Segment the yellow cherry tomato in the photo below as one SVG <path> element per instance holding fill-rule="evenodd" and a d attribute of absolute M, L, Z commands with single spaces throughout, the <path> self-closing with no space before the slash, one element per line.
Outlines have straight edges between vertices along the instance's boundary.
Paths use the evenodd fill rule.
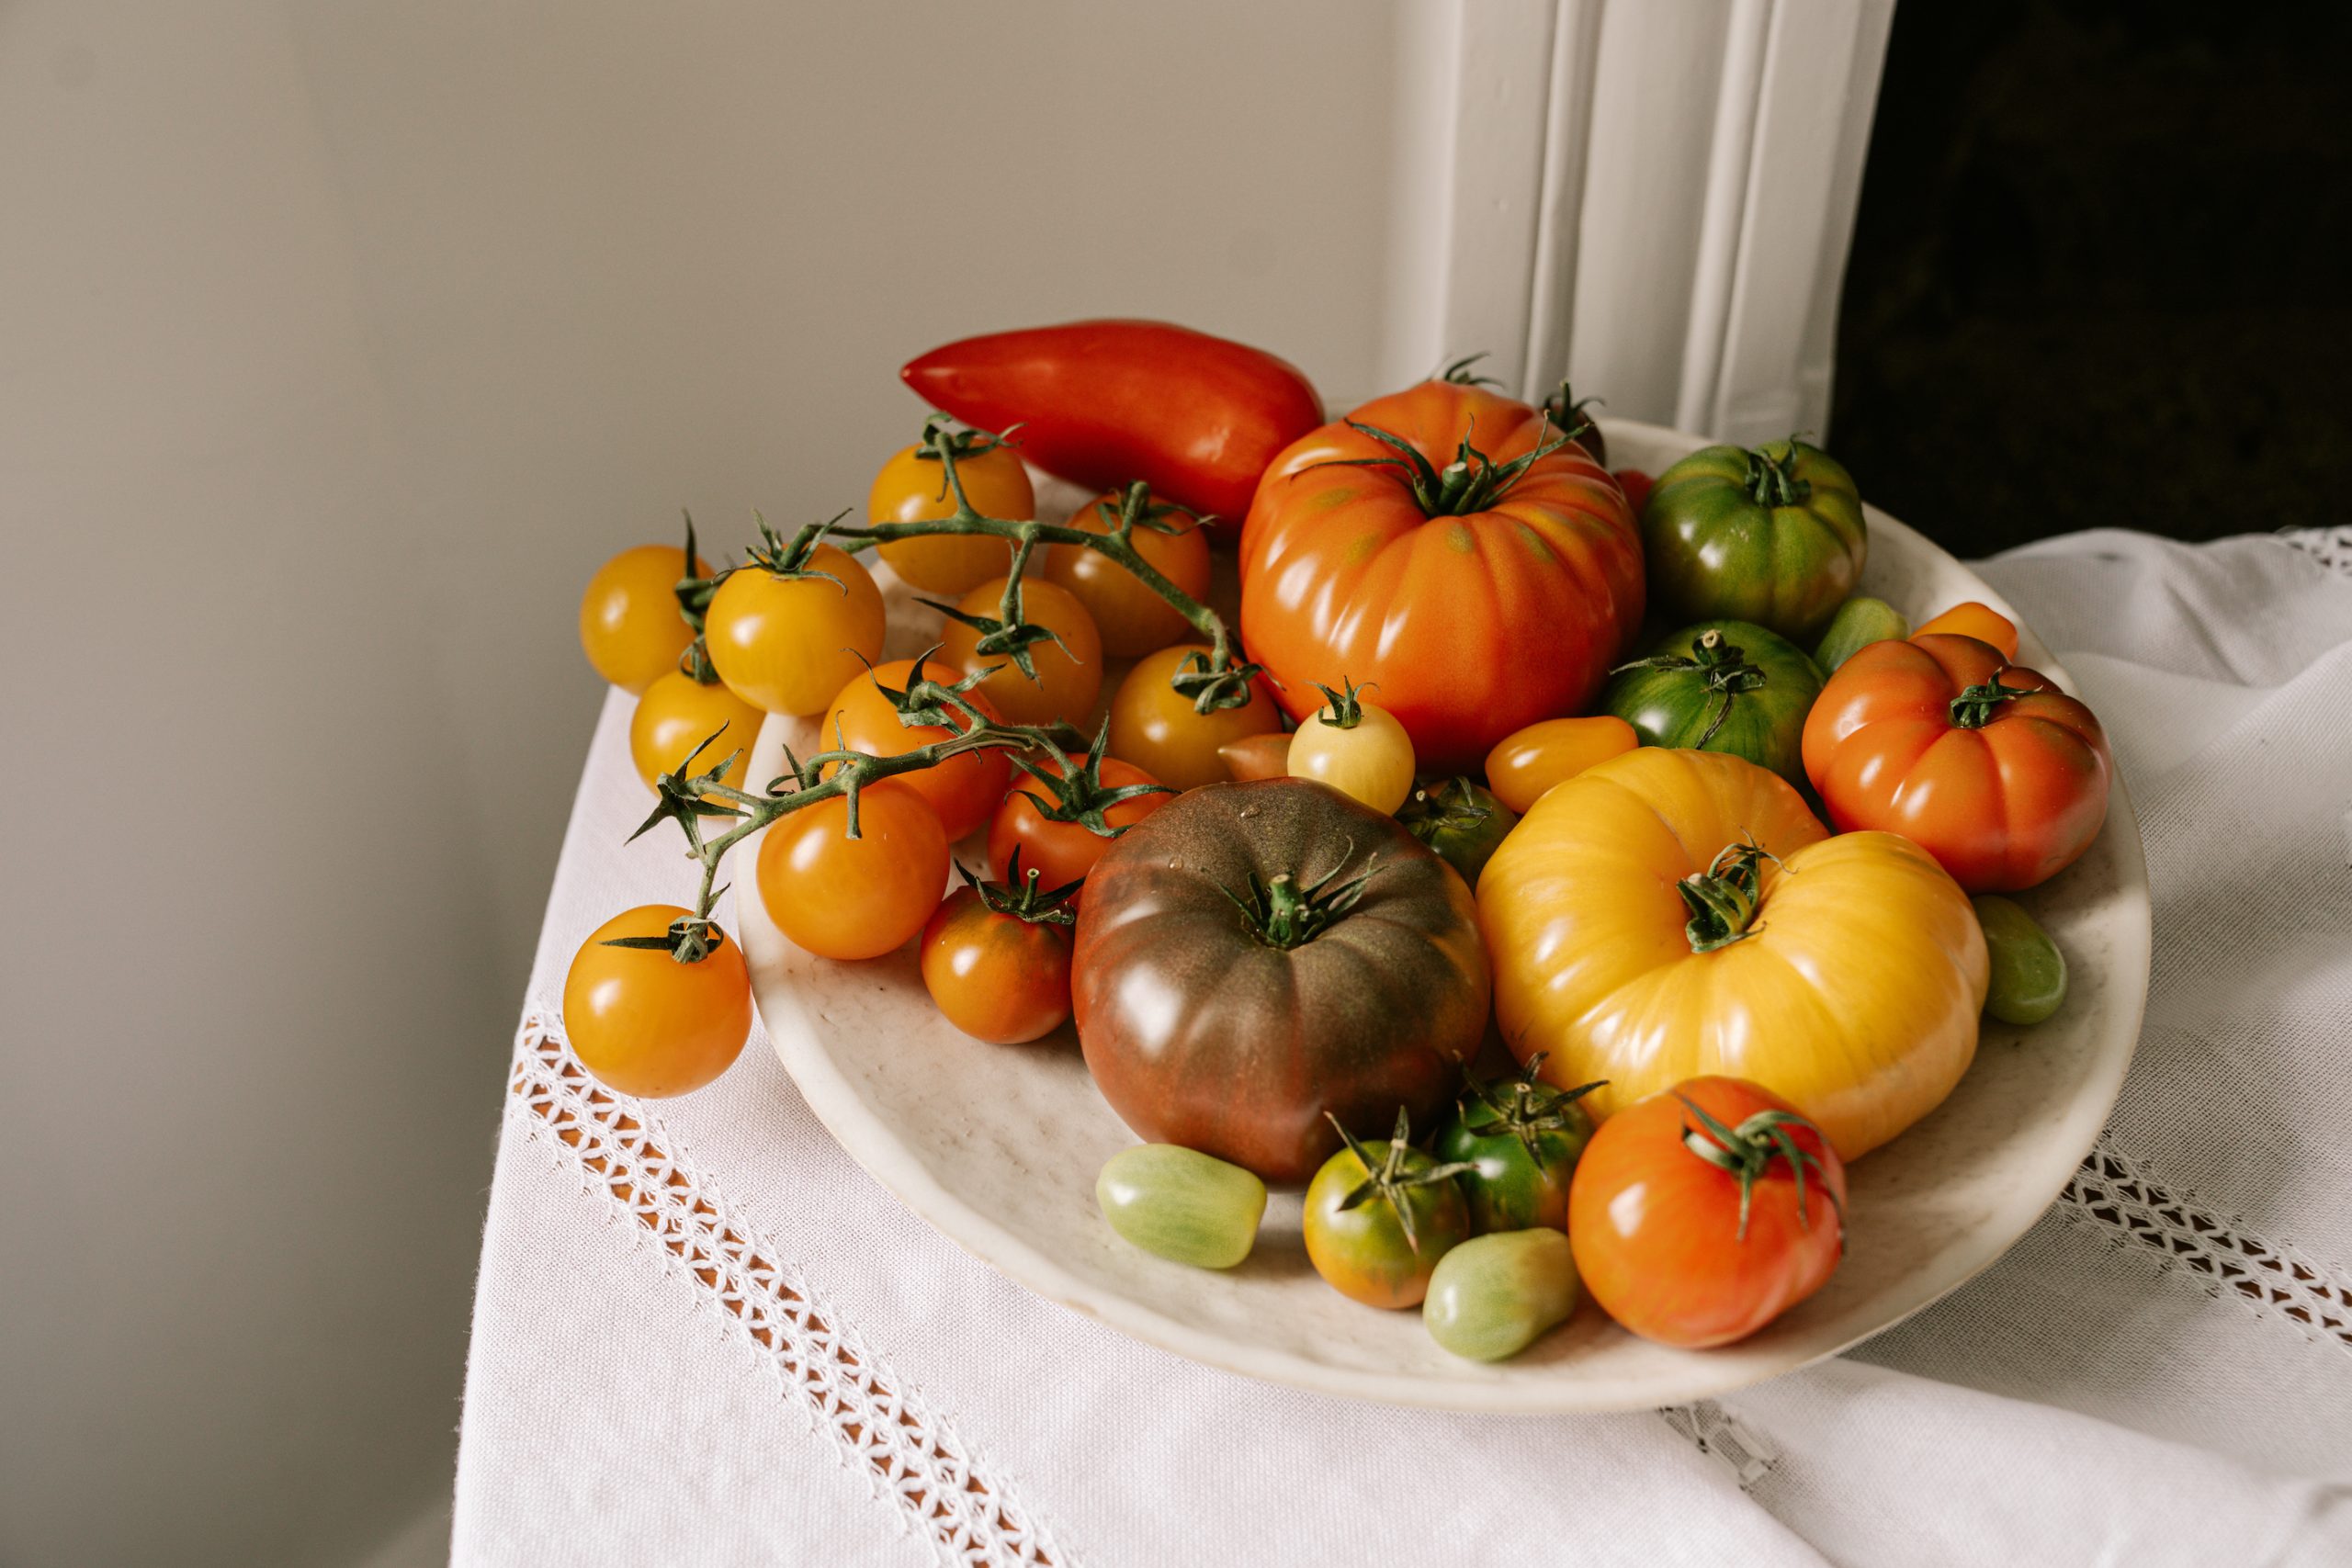
<path fill-rule="evenodd" d="M 904 724 L 895 702 L 884 691 L 906 692 L 915 676 L 914 660 L 888 660 L 848 682 L 835 699 L 820 730 L 823 744 L 888 757 L 947 739 L 971 727 L 957 715 L 954 727 Z M 990 819 L 1012 784 L 1012 769 L 1005 750 L 991 749 L 962 752 L 931 767 L 896 775 L 896 780 L 922 795 L 935 812 L 949 840 L 960 840 Z M 942 684 L 955 682 L 958 673 L 935 657 L 924 664 L 924 676 Z M 974 693 L 974 706 L 995 718 L 998 711 L 986 697 Z"/>
<path fill-rule="evenodd" d="M 1546 719 L 1514 732 L 1495 746 L 1485 761 L 1489 789 L 1511 811 L 1523 814 L 1550 788 L 1598 763 L 1635 750 L 1640 737 L 1629 723 L 1612 716 Z"/>
<path fill-rule="evenodd" d="M 660 937 L 689 911 L 675 906 L 650 905 L 629 909 L 600 926 L 579 949 L 568 973 L 562 998 L 562 1020 L 573 1054 L 600 1082 L 619 1093 L 651 1098 L 685 1094 L 715 1079 L 737 1058 L 750 1032 L 753 1011 L 746 965 L 739 942 L 726 935 L 702 960 L 683 964 L 666 950 L 605 946 L 612 939 Z"/>
<path fill-rule="evenodd" d="M 578 631 L 591 665 L 609 682 L 633 694 L 641 693 L 658 677 L 675 668 L 693 637 L 675 595 L 675 585 L 688 574 L 684 551 L 677 547 L 648 545 L 627 549 L 605 562 L 592 578 L 580 605 Z M 708 576 L 709 567 L 697 557 L 691 575 Z"/>
<path fill-rule="evenodd" d="M 1204 645 L 1187 643 L 1163 649 L 1138 660 L 1116 691 L 1111 705 L 1109 750 L 1179 791 L 1230 779 L 1220 748 L 1249 737 L 1281 730 L 1281 713 L 1261 685 L 1253 682 L 1250 701 L 1242 706 L 1202 714 L 1195 712 L 1193 698 L 1176 694 L 1170 682 L 1186 660 L 1197 656 L 1205 661 L 1210 649 Z"/>
<path fill-rule="evenodd" d="M 1046 578 L 1069 591 L 1089 612 L 1097 626 L 1106 655 L 1130 659 L 1160 649 L 1193 633 L 1193 628 L 1174 608 L 1126 568 L 1097 551 L 1078 546 L 1053 546 L 1046 558 Z M 1181 509 L 1159 505 L 1150 514 L 1161 525 L 1182 531 L 1166 534 L 1140 521 L 1129 540 L 1145 562 L 1197 602 L 1205 602 L 1211 581 L 1211 558 L 1205 530 Z M 1116 531 L 1122 497 L 1105 494 L 1081 507 L 1070 519 L 1070 526 L 1106 536 Z"/>
<path fill-rule="evenodd" d="M 1413 786 L 1415 764 L 1411 740 L 1400 723 L 1385 709 L 1362 699 L 1352 687 L 1334 694 L 1327 688 L 1328 705 L 1304 720 L 1291 739 L 1287 754 L 1288 775 L 1317 780 L 1382 813 L 1393 814 L 1403 803 Z"/>
<path fill-rule="evenodd" d="M 1010 543 L 991 536 L 940 535 L 888 542 L 878 546 L 881 556 L 908 584 L 929 594 L 960 595 L 988 579 L 1006 574 L 1012 558 Z M 952 517 L 956 509 L 942 459 L 920 456 L 931 447 L 920 443 L 903 449 L 886 463 L 871 486 L 866 514 L 873 522 L 916 522 Z M 1032 484 L 1019 458 L 1010 447 L 995 446 L 971 456 L 958 454 L 956 469 L 968 501 L 983 516 L 1015 521 L 1030 520 L 1036 513 Z"/>
<path fill-rule="evenodd" d="M 768 712 L 797 716 L 819 712 L 852 678 L 880 655 L 885 631 L 885 608 L 879 592 L 864 566 L 831 544 L 818 544 L 797 576 L 780 576 L 756 564 L 736 570 L 719 585 L 707 611 L 705 639 L 712 664 L 727 685 L 746 701 Z"/>
<path fill-rule="evenodd" d="M 1061 639 L 1062 648 L 1048 640 L 1032 644 L 1029 652 L 1039 679 L 1034 682 L 1021 672 L 1008 655 L 980 655 L 976 649 L 982 634 L 959 621 L 950 620 L 942 631 L 943 657 L 966 672 L 998 667 L 978 688 L 1011 724 L 1045 726 L 1058 718 L 1080 724 L 1091 710 L 1102 687 L 1103 651 L 1095 624 L 1076 596 L 1058 585 L 1024 577 L 1023 615 L 1028 623 L 1050 629 Z M 999 576 L 968 591 L 956 606 L 962 613 L 992 620 L 998 615 L 1006 579 Z"/>
<path fill-rule="evenodd" d="M 1997 649 L 2005 660 L 2015 660 L 2019 653 L 2018 629 L 2010 619 L 1979 602 L 1968 601 L 1951 607 L 1917 627 L 1911 636 L 1958 635 L 1970 637 Z"/>
<path fill-rule="evenodd" d="M 756 863 L 756 884 L 769 917 L 790 941 L 819 956 L 847 960 L 873 958 L 892 952 L 921 931 L 944 897 L 950 867 L 949 842 L 935 813 L 916 791 L 891 778 L 860 790 L 857 839 L 849 838 L 846 797 L 831 796 L 780 818 L 763 834 Z"/>
<path fill-rule="evenodd" d="M 765 715 L 721 684 L 701 684 L 682 671 L 673 670 L 653 682 L 640 697 L 631 719 L 629 739 L 632 761 L 650 790 L 662 773 L 674 773 L 697 746 L 717 734 L 718 738 L 695 763 L 695 772 L 707 772 L 733 752 L 742 753 L 723 781 L 732 787 L 757 792 L 761 784 L 748 782 L 750 758 Z"/>

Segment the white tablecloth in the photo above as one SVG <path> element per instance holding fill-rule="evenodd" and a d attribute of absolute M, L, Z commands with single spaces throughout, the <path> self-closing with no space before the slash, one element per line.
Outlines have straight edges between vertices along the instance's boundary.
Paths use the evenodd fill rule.
<path fill-rule="evenodd" d="M 547 916 L 516 1058 L 487 1224 L 463 1420 L 453 1553 L 459 1563 L 1117 1563 L 1741 1562 L 1745 1564 L 2352 1562 L 2352 538 L 2333 539 L 2247 537 L 2194 548 L 2116 531 L 2046 541 L 1984 567 L 2065 662 L 2109 727 L 2145 835 L 2156 914 L 2153 992 L 2136 1064 L 2094 1160 L 2014 1251 L 1968 1287 L 1845 1358 L 1716 1402 L 1609 1418 L 1486 1418 L 1387 1410 L 1300 1394 L 1186 1363 L 1033 1297 L 958 1252 L 864 1176 L 809 1114 L 760 1035 L 718 1085 L 682 1100 L 642 1106 L 597 1092 L 563 1054 L 553 1002 L 576 944 L 618 908 L 691 894 L 692 874 L 667 832 L 623 848 L 646 803 L 626 755 L 627 697 L 608 701 L 589 758 Z"/>

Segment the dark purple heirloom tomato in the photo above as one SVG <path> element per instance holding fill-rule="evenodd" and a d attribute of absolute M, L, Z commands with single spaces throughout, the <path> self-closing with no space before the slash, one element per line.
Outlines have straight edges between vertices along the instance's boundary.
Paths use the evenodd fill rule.
<path fill-rule="evenodd" d="M 1272 1183 L 1304 1183 L 1341 1143 L 1326 1111 L 1363 1138 L 1385 1135 L 1402 1105 L 1419 1122 L 1443 1104 L 1484 1034 L 1491 985 L 1472 898 L 1461 879 L 1398 822 L 1312 781 L 1286 778 L 1208 785 L 1184 793 L 1119 838 L 1091 873 L 1078 924 L 1072 976 L 1075 1021 L 1090 1069 L 1112 1107 L 1146 1140 L 1186 1145 L 1243 1166 Z"/>

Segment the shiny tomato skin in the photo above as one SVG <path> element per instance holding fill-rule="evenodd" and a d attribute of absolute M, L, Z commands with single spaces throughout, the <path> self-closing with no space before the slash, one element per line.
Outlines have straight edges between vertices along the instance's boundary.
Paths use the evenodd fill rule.
<path fill-rule="evenodd" d="M 1640 734 L 1625 720 L 1609 714 L 1588 716 L 1543 720 L 1508 735 L 1489 751 L 1484 762 L 1490 789 L 1508 808 L 1523 816 L 1547 790 L 1596 764 L 1634 750 L 1640 743 Z"/>
<path fill-rule="evenodd" d="M 1041 640 L 1028 649 L 1037 679 L 1024 675 L 1007 655 L 978 653 L 979 631 L 951 618 L 940 632 L 943 657 L 965 673 L 994 669 L 978 688 L 1012 724 L 1043 726 L 1061 720 L 1080 724 L 1094 705 L 1102 679 L 1103 651 L 1097 627 L 1080 600 L 1060 585 L 1023 575 L 1022 616 L 1027 623 L 1051 630 L 1061 641 Z M 997 618 L 1007 580 L 1000 576 L 970 589 L 956 605 L 964 614 L 989 619 Z"/>
<path fill-rule="evenodd" d="M 687 573 L 684 551 L 676 546 L 645 545 L 623 551 L 605 563 L 592 578 L 580 607 L 579 628 L 583 649 L 592 665 L 607 682 L 639 694 L 657 678 L 675 669 L 695 634 L 681 612 L 674 587 Z M 708 576 L 707 562 L 695 558 L 693 575 Z"/>
<path fill-rule="evenodd" d="M 1055 545 L 1047 551 L 1045 578 L 1071 592 L 1087 610 L 1098 631 L 1104 654 L 1115 658 L 1136 658 L 1192 635 L 1193 628 L 1166 600 L 1124 566 L 1098 551 L 1080 546 Z M 1208 530 L 1179 513 L 1163 521 L 1181 531 L 1168 534 L 1140 523 L 1130 532 L 1130 543 L 1146 562 L 1197 603 L 1206 603 L 1212 581 Z M 1069 525 L 1100 535 L 1114 532 L 1119 519 L 1121 496 L 1104 495 L 1088 502 L 1072 515 Z"/>
<path fill-rule="evenodd" d="M 673 670 L 653 681 L 640 696 L 631 716 L 629 738 L 632 762 L 649 789 L 655 789 L 660 774 L 675 772 L 698 745 L 718 736 L 694 764 L 695 772 L 707 772 L 738 750 L 741 753 L 723 781 L 731 787 L 755 792 L 767 781 L 748 782 L 749 761 L 765 715 L 719 683 L 702 684 L 682 671 Z"/>
<path fill-rule="evenodd" d="M 1384 708 L 1368 702 L 1359 702 L 1353 723 L 1343 727 L 1329 707 L 1306 718 L 1291 738 L 1284 769 L 1290 777 L 1313 778 L 1379 811 L 1393 815 L 1412 791 L 1416 764 L 1411 741 L 1399 722 Z"/>
<path fill-rule="evenodd" d="M 1049 819 L 1039 807 L 1055 803 L 1049 787 L 1023 773 L 1017 778 L 990 819 L 987 848 L 992 874 L 1004 880 L 1012 877 L 1012 857 L 1018 851 L 1022 871 L 1037 870 L 1041 886 L 1049 889 L 1081 881 L 1119 836 L 1100 836 L 1083 824 Z M 1135 795 L 1109 807 L 1103 813 L 1106 825 L 1123 831 L 1141 822 L 1174 797 L 1169 793 Z M 1102 761 L 1098 775 L 1103 786 L 1112 789 L 1160 783 L 1142 770 L 1108 756 Z M 1074 909 L 1084 896 L 1082 886 L 1070 899 Z"/>
<path fill-rule="evenodd" d="M 1261 483 L 1240 544 L 1242 641 L 1279 683 L 1282 703 L 1301 720 L 1323 701 L 1316 683 L 1376 686 L 1379 701 L 1402 722 L 1425 771 L 1464 772 L 1511 730 L 1587 706 L 1640 625 L 1645 592 L 1640 538 L 1623 491 L 1606 470 L 1573 442 L 1546 456 L 1487 508 L 1463 515 L 1426 515 L 1402 468 L 1342 465 L 1396 456 L 1391 448 L 1340 422 L 1321 428 L 1283 450 Z M 1557 433 L 1530 406 L 1476 387 L 1432 381 L 1363 405 L 1348 418 L 1399 435 L 1440 470 L 1453 463 L 1464 438 L 1498 463 L 1521 456 Z"/>
<path fill-rule="evenodd" d="M 752 1001 L 741 947 L 729 936 L 695 964 L 681 964 L 666 951 L 605 946 L 612 939 L 662 936 L 689 911 L 675 906 L 648 905 L 628 910 L 601 925 L 578 950 L 566 978 L 561 1007 L 565 1031 L 573 1053 L 598 1081 L 618 1092 L 650 1099 L 689 1093 L 718 1077 L 739 1056 L 752 1022 Z"/>
<path fill-rule="evenodd" d="M 2015 661 L 2019 649 L 2018 626 L 2010 619 L 1980 602 L 1967 601 L 1951 607 L 1920 625 L 1911 636 L 1945 634 L 1971 637 L 1996 648 L 2006 660 Z"/>
<path fill-rule="evenodd" d="M 1342 1294 L 1370 1306 L 1395 1311 L 1421 1304 L 1440 1259 L 1472 1235 L 1469 1209 L 1454 1179 L 1406 1188 L 1395 1200 L 1377 1194 L 1351 1209 L 1340 1206 L 1370 1173 L 1357 1153 L 1343 1147 L 1330 1156 L 1307 1186 L 1303 1213 L 1303 1238 L 1311 1262 L 1320 1276 Z M 1438 1162 L 1418 1149 L 1408 1148 L 1398 1173 L 1409 1178 L 1430 1170 Z M 1391 1145 L 1386 1139 L 1363 1143 L 1363 1155 L 1376 1166 L 1384 1164 Z M 1409 1238 L 1399 1217 L 1399 1202 L 1412 1210 L 1413 1229 Z"/>
<path fill-rule="evenodd" d="M 979 428 L 999 432 L 1020 423 L 1022 449 L 1030 461 L 1050 472 L 1106 491 L 1142 479 L 1159 495 L 1232 528 L 1247 512 L 1262 469 L 1279 451 L 1322 420 L 1321 401 L 1303 372 L 1264 351 L 1169 323 L 1136 320 L 1098 320 L 982 335 L 943 345 L 905 365 L 901 378 L 924 401 Z"/>
<path fill-rule="evenodd" d="M 933 535 L 882 543 L 877 551 L 907 584 L 929 594 L 959 595 L 989 578 L 1003 576 L 1010 567 L 1011 545 L 1002 539 L 982 536 Z M 918 456 L 924 448 L 918 445 L 904 448 L 887 462 L 869 489 L 868 521 L 881 523 L 932 521 L 955 515 L 957 507 L 941 459 Z M 1030 520 L 1035 513 L 1035 491 L 1015 450 L 999 445 L 974 456 L 957 458 L 956 470 L 967 498 L 983 516 L 1013 521 Z"/>
<path fill-rule="evenodd" d="M 826 749 L 839 747 L 888 757 L 949 739 L 965 728 L 901 725 L 896 707 L 881 688 L 904 691 L 914 675 L 914 660 L 899 660 L 881 664 L 845 683 L 831 705 L 820 734 Z M 922 796 L 933 808 L 950 841 L 960 840 L 988 821 L 1009 782 L 1012 771 L 1003 750 L 991 749 L 961 753 L 928 768 L 893 777 Z M 935 658 L 924 666 L 927 678 L 945 685 L 961 678 L 961 671 Z M 984 697 L 973 694 L 974 705 L 995 719 L 995 709 Z"/>
<path fill-rule="evenodd" d="M 1632 512 L 1638 519 L 1657 482 L 1654 476 L 1639 469 L 1623 468 L 1612 470 L 1612 474 L 1625 493 Z"/>
<path fill-rule="evenodd" d="M 833 796 L 780 818 L 763 834 L 756 863 L 756 885 L 770 918 L 794 944 L 820 956 L 845 960 L 872 958 L 892 952 L 920 932 L 939 904 L 950 870 L 948 841 L 935 813 L 918 793 L 895 780 L 883 780 L 860 791 L 860 838 L 847 838 L 848 814 L 845 797 Z"/>
<path fill-rule="evenodd" d="M 1110 750 L 1180 792 L 1231 777 L 1220 749 L 1228 743 L 1282 729 L 1280 712 L 1261 682 L 1254 682 L 1250 701 L 1241 706 L 1198 714 L 1193 699 L 1177 693 L 1170 682 L 1188 659 L 1209 652 L 1205 645 L 1182 643 L 1148 654 L 1135 663 L 1114 695 L 1110 715 Z"/>
<path fill-rule="evenodd" d="M 2018 891 L 2037 886 L 2070 865 L 2096 839 L 2105 819 L 2113 767 L 2109 743 L 2094 713 L 2037 671 L 2009 663 L 1996 648 L 1970 637 L 1928 634 L 1867 645 L 1846 660 L 1824 688 L 1804 724 L 1804 766 L 1838 832 L 1871 828 L 1902 834 L 1925 849 L 1970 893 Z M 1953 698 L 1994 680 L 2027 693 L 1999 704 L 1989 722 L 1970 729 L 1953 722 Z"/>
<path fill-rule="evenodd" d="M 1702 1077 L 1625 1108 L 1601 1123 L 1575 1166 L 1566 1224 L 1578 1272 L 1590 1294 L 1623 1327 L 1653 1341 L 1690 1349 L 1727 1344 L 1755 1332 L 1826 1285 L 1839 1261 L 1846 1186 L 1843 1164 L 1810 1127 L 1791 1126 L 1792 1138 L 1825 1168 L 1806 1172 L 1804 1214 L 1799 1213 L 1795 1179 L 1785 1160 L 1774 1158 L 1755 1180 L 1745 1239 L 1739 1234 L 1739 1182 L 1685 1146 L 1684 1131 L 1701 1125 L 1676 1096 L 1685 1096 L 1731 1128 L 1763 1109 L 1791 1110 L 1786 1101 L 1750 1082 Z"/>
<path fill-rule="evenodd" d="M 768 712 L 797 716 L 817 713 L 846 682 L 880 656 L 887 615 L 881 595 L 863 564 L 831 544 L 819 544 L 808 561 L 808 575 L 785 578 L 752 565 L 731 572 L 715 592 L 706 614 L 706 644 L 713 666 L 725 682 L 746 701 Z"/>
<path fill-rule="evenodd" d="M 1010 1044 L 1035 1041 L 1059 1026 L 1070 1015 L 1070 936 L 1068 925 L 1029 920 L 989 908 L 974 889 L 959 886 L 944 899 L 923 927 L 919 963 L 927 990 L 946 1019 L 966 1033 L 989 1043 Z"/>

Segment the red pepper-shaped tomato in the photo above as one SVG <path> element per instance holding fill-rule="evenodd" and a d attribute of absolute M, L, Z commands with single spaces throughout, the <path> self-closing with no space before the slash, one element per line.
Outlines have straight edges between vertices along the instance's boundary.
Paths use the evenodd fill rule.
<path fill-rule="evenodd" d="M 1322 702 L 1317 685 L 1364 687 L 1405 726 L 1422 770 L 1444 773 L 1472 769 L 1498 740 L 1531 723 L 1584 708 L 1641 622 L 1645 587 L 1639 533 L 1623 491 L 1609 472 L 1530 406 L 1474 386 L 1434 380 L 1373 401 L 1290 446 L 1266 473 L 1243 533 L 1241 621 L 1244 644 L 1275 678 L 1293 716 L 1304 718 Z"/>
<path fill-rule="evenodd" d="M 938 347 L 904 366 L 900 376 L 919 396 L 967 423 L 993 432 L 1022 424 L 1013 441 L 1023 457 L 1054 474 L 1102 490 L 1121 489 L 1144 479 L 1159 497 L 1238 528 L 1268 462 L 1323 419 L 1319 397 L 1303 373 L 1274 355 L 1170 323 L 1132 320 L 1102 320 L 981 335 Z"/>
<path fill-rule="evenodd" d="M 2105 817 L 2113 761 L 2103 730 L 2092 712 L 2036 671 L 2009 664 L 1998 649 L 1972 637 L 1933 634 L 1866 645 L 1838 667 L 1810 712 L 1802 740 L 1805 770 L 1838 831 L 1865 829 L 1900 832 L 1926 849 L 1971 893 L 2016 891 L 2039 885 L 2072 863 L 2097 837 Z"/>

